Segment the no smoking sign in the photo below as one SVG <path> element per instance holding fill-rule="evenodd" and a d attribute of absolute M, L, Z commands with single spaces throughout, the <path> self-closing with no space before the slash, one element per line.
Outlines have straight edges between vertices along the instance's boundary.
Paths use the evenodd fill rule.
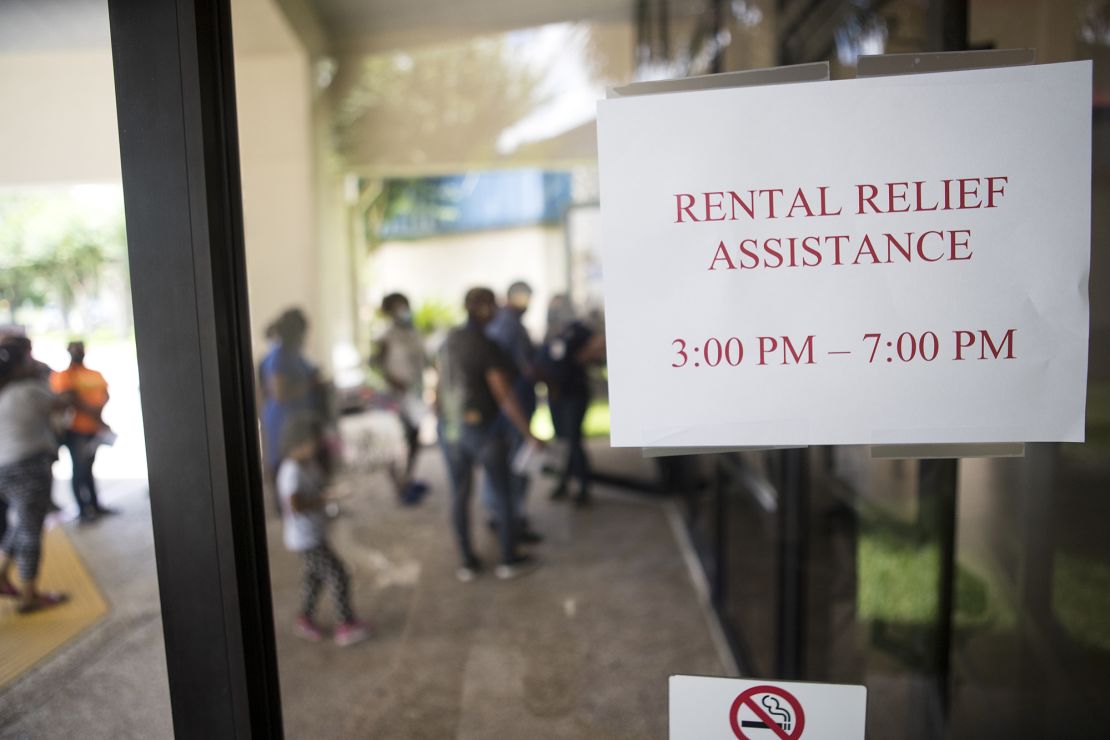
<path fill-rule="evenodd" d="M 863 740 L 866 720 L 866 690 L 863 686 L 793 682 L 781 682 L 690 676 L 671 676 L 670 681 L 670 739 L 678 740 Z"/>
<path fill-rule="evenodd" d="M 744 691 L 736 697 L 731 707 L 730 716 L 731 725 L 736 737 L 740 740 L 754 740 L 773 737 L 783 740 L 799 740 L 805 728 L 805 712 L 799 700 L 786 690 L 770 685 L 761 685 Z"/>

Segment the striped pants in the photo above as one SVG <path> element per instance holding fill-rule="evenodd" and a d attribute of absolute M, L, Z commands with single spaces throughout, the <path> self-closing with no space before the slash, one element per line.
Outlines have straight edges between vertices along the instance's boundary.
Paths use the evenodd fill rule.
<path fill-rule="evenodd" d="M 0 549 L 16 563 L 20 577 L 24 583 L 36 579 L 41 555 L 41 543 L 44 520 L 49 508 L 52 484 L 51 457 L 43 453 L 11 464 L 0 466 L 0 495 L 8 504 L 9 525 L 0 544 Z"/>
<path fill-rule="evenodd" d="M 326 543 L 301 553 L 304 566 L 304 576 L 302 586 L 302 615 L 312 617 L 316 607 L 320 591 L 325 582 L 329 584 L 336 606 L 336 613 L 340 622 L 347 623 L 353 621 L 353 614 L 350 603 L 349 592 L 349 577 L 341 561 Z"/>

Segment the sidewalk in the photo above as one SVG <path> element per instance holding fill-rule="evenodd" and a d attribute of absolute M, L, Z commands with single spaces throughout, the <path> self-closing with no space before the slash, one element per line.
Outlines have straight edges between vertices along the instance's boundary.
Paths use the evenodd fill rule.
<path fill-rule="evenodd" d="M 0 692 L 0 738 L 25 739 L 50 738 L 156 739 L 173 737 L 161 617 L 154 560 L 149 500 L 145 481 L 101 481 L 101 498 L 104 503 L 118 508 L 121 513 L 86 528 L 70 522 L 61 525 L 108 604 L 108 613 L 100 620 Z M 73 500 L 68 481 L 55 481 L 54 500 L 67 505 Z"/>
<path fill-rule="evenodd" d="M 434 488 L 421 508 L 399 508 L 383 474 L 340 485 L 350 491 L 334 529 L 334 544 L 351 567 L 356 608 L 378 629 L 371 641 L 345 649 L 297 640 L 290 628 L 298 603 L 300 562 L 282 547 L 278 520 L 270 520 L 269 540 L 286 738 L 664 738 L 667 734 L 667 677 L 673 673 L 725 673 L 663 504 L 598 487 L 594 506 L 583 511 L 547 501 L 548 481 L 540 481 L 531 495 L 530 514 L 547 541 L 534 550 L 543 563 L 536 572 L 510 583 L 484 576 L 467 585 L 455 580 L 456 555 L 447 520 L 448 499 L 441 456 L 434 447 L 421 454 L 420 473 Z M 123 512 L 90 528 L 63 525 L 110 606 L 106 617 L 0 692 L 0 738 L 169 738 L 172 734 L 147 494 L 142 481 L 104 482 L 104 499 Z M 496 545 L 475 502 L 475 542 L 488 563 L 495 563 Z M 330 622 L 330 602 L 325 595 L 321 618 Z M 67 501 L 65 483 L 58 483 L 57 500 Z"/>
<path fill-rule="evenodd" d="M 447 519 L 448 496 L 440 451 L 431 447 L 422 453 L 418 470 L 434 491 L 419 509 L 399 508 L 382 474 L 365 479 L 343 504 L 344 513 L 333 529 L 335 546 L 350 566 L 357 611 L 376 626 L 376 638 L 349 649 L 303 643 L 289 629 L 297 609 L 300 562 L 282 549 L 278 522 L 272 522 L 269 539 L 286 733 L 288 737 L 403 738 L 665 738 L 667 734 L 667 677 L 674 673 L 723 675 L 724 670 L 662 503 L 598 488 L 594 506 L 584 510 L 548 501 L 549 480 L 536 481 L 529 500 L 530 519 L 547 540 L 533 550 L 542 562 L 536 573 L 505 583 L 487 574 L 467 585 L 455 580 L 456 554 Z M 480 556 L 489 564 L 496 563 L 496 544 L 475 504 L 474 529 Z"/>

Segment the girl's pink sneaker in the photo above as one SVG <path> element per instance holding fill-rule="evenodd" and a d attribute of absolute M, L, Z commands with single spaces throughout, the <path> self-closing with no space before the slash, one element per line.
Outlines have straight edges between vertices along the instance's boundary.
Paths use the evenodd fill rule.
<path fill-rule="evenodd" d="M 323 638 L 323 634 L 317 625 L 309 617 L 302 615 L 297 618 L 294 627 L 295 634 L 301 638 L 311 642 L 320 642 Z"/>
<path fill-rule="evenodd" d="M 370 637 L 370 630 L 368 626 L 358 621 L 351 622 L 338 625 L 335 630 L 334 637 L 335 644 L 341 647 L 346 647 L 364 641 Z"/>

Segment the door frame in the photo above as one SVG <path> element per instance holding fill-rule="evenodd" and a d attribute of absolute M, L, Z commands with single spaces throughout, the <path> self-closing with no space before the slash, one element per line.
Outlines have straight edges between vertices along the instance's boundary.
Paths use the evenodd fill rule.
<path fill-rule="evenodd" d="M 228 0 L 108 0 L 128 245 L 156 559 L 174 731 L 178 738 L 243 738 L 283 736 L 267 550 L 244 249 L 230 9 Z"/>

